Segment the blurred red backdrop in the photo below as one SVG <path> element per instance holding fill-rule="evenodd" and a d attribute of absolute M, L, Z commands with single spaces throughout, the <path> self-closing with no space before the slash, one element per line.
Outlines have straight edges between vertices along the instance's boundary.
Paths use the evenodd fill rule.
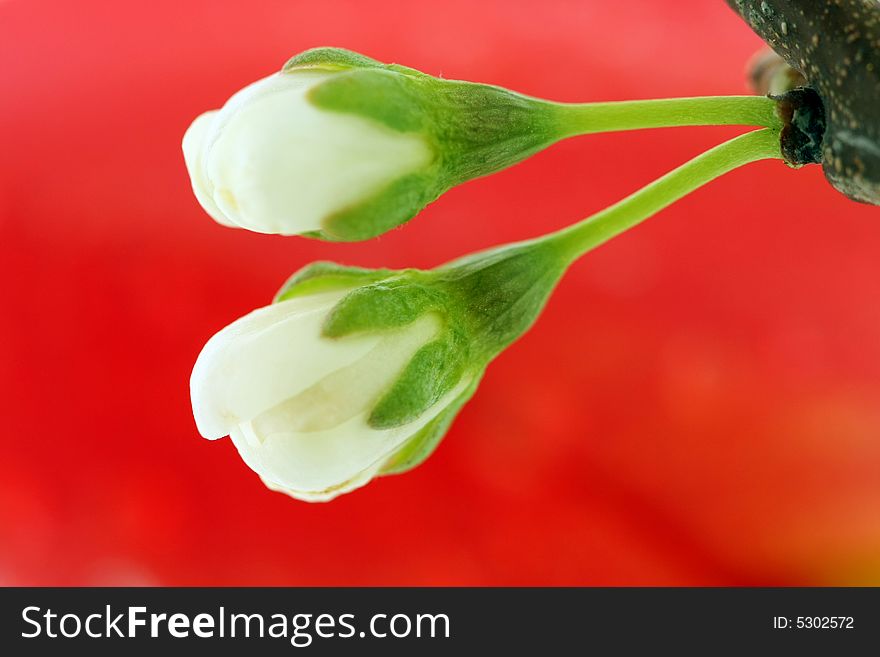
<path fill-rule="evenodd" d="M 761 43 L 721 1 L 428 2 L 4 1 L 0 7 L 0 396 L 4 421 L 0 465 L 0 581 L 4 584 L 322 585 L 879 584 L 880 565 L 880 210 L 847 201 L 828 186 L 816 166 L 796 172 L 770 161 L 734 172 L 589 256 L 571 271 L 533 331 L 496 361 L 434 457 L 408 475 L 384 478 L 327 505 L 310 505 L 267 491 L 226 440 L 211 443 L 198 437 L 189 407 L 188 376 L 203 342 L 225 324 L 269 300 L 288 274 L 315 258 L 368 266 L 432 266 L 469 251 L 559 228 L 621 197 L 737 130 L 694 128 L 586 137 L 559 145 L 513 169 L 453 190 L 408 226 L 367 244 L 337 245 L 223 229 L 202 213 L 191 192 L 178 144 L 190 120 L 247 83 L 276 69 L 293 53 L 318 45 L 339 45 L 444 76 L 499 84 L 565 102 L 745 92 L 744 63 Z"/>

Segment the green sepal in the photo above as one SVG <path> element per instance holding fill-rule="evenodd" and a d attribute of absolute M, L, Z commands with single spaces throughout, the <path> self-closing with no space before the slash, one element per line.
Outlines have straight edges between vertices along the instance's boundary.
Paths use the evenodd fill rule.
<path fill-rule="evenodd" d="M 449 326 L 439 338 L 423 346 L 412 358 L 392 387 L 379 401 L 368 418 L 368 425 L 378 430 L 400 426 L 415 420 L 428 410 L 459 382 L 468 364 L 468 340 L 462 329 Z"/>
<path fill-rule="evenodd" d="M 431 91 L 430 110 L 433 116 L 434 140 L 441 145 L 440 155 L 446 189 L 469 180 L 494 173 L 517 163 L 554 143 L 562 137 L 553 105 L 545 101 L 525 96 L 497 86 L 469 82 L 430 78 Z"/>
<path fill-rule="evenodd" d="M 466 377 L 472 377 L 466 388 L 433 419 L 407 442 L 383 468 L 382 474 L 396 474 L 417 466 L 433 452 L 462 407 L 474 393 L 487 364 L 504 349 L 528 330 L 537 319 L 565 268 L 565 261 L 553 240 L 537 240 L 502 247 L 468 256 L 427 273 L 435 287 L 444 291 L 445 326 L 441 338 L 427 345 L 415 356 L 401 376 L 375 407 L 369 419 L 370 425 L 376 428 L 399 426 L 415 419 L 429 409 Z"/>
<path fill-rule="evenodd" d="M 328 79 L 309 91 L 309 100 L 325 110 L 355 114 L 371 119 L 395 131 L 407 133 L 420 132 L 437 153 L 437 173 L 443 190 L 469 179 L 490 174 L 519 162 L 562 137 L 557 113 L 549 102 L 519 94 L 497 86 L 436 78 L 422 74 L 416 75 L 402 74 L 389 67 L 356 70 Z"/>
<path fill-rule="evenodd" d="M 404 444 L 383 467 L 380 472 L 382 475 L 401 474 L 418 466 L 432 454 L 448 431 L 450 426 L 464 405 L 475 393 L 482 375 L 482 371 L 475 375 L 473 379 L 461 393 L 442 411 Z"/>
<path fill-rule="evenodd" d="M 378 331 L 402 327 L 413 322 L 428 311 L 445 307 L 446 299 L 444 293 L 431 285 L 410 281 L 419 272 L 409 271 L 400 276 L 355 289 L 340 301 L 332 310 L 325 321 L 322 331 L 326 337 L 337 337 L 369 331 Z"/>
<path fill-rule="evenodd" d="M 394 181 L 383 189 L 363 202 L 344 209 L 329 216 L 322 223 L 321 237 L 333 241 L 358 241 L 370 239 L 389 231 L 407 222 L 438 197 L 444 190 L 437 187 L 437 178 L 430 171 L 407 175 Z"/>
<path fill-rule="evenodd" d="M 449 292 L 451 303 L 465 309 L 462 316 L 468 327 L 474 350 L 482 352 L 487 362 L 528 330 L 538 317 L 565 269 L 565 261 L 555 242 L 539 240 L 510 245 L 471 255 L 452 262 L 434 271 Z"/>
<path fill-rule="evenodd" d="M 324 109 L 360 115 L 372 119 L 393 130 L 400 132 L 416 132 L 423 131 L 430 127 L 425 124 L 433 118 L 424 105 L 430 98 L 420 78 L 403 75 L 395 71 L 374 68 L 352 71 L 343 75 L 333 76 L 310 90 L 308 97 L 313 104 Z"/>
<path fill-rule="evenodd" d="M 289 72 L 297 69 L 310 68 L 318 68 L 330 70 L 338 70 L 350 68 L 365 68 L 384 67 L 384 64 L 366 56 L 349 50 L 331 47 L 317 47 L 298 54 L 288 60 L 282 68 L 282 72 Z"/>
<path fill-rule="evenodd" d="M 341 289 L 346 289 L 384 279 L 394 273 L 391 269 L 369 269 L 345 266 L 329 261 L 317 261 L 306 266 L 294 273 L 284 284 L 273 299 L 275 303 L 302 296 Z"/>
<path fill-rule="evenodd" d="M 282 72 L 289 72 L 297 69 L 308 68 L 319 68 L 331 70 L 339 70 L 349 68 L 372 68 L 388 70 L 416 77 L 421 76 L 427 77 L 424 73 L 412 68 L 396 64 L 387 64 L 350 50 L 334 47 L 316 47 L 298 54 L 288 60 L 282 68 Z"/>
<path fill-rule="evenodd" d="M 355 115 L 370 120 L 392 131 L 421 137 L 434 156 L 417 170 L 404 174 L 351 205 L 323 219 L 321 229 L 308 235 L 334 241 L 358 241 L 372 238 L 407 222 L 447 190 L 469 180 L 494 173 L 519 162 L 565 136 L 554 104 L 519 94 L 496 86 L 438 78 L 396 65 L 386 65 L 353 53 L 336 49 L 318 49 L 294 57 L 284 69 L 289 72 L 305 66 L 329 68 L 340 71 L 308 90 L 308 100 L 322 110 Z"/>

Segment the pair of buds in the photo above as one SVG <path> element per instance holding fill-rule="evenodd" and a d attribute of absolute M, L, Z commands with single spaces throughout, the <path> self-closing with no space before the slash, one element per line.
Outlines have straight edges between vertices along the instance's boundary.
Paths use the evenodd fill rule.
<path fill-rule="evenodd" d="M 377 475 L 404 471 L 422 462 L 434 449 L 477 386 L 488 363 L 533 325 L 561 276 L 575 259 L 717 176 L 756 159 L 781 158 L 780 135 L 785 126 L 776 101 L 762 97 L 697 98 L 586 104 L 561 104 L 524 96 L 498 87 L 436 78 L 402 66 L 386 65 L 348 51 L 318 48 L 293 57 L 280 72 L 237 92 L 222 109 L 199 116 L 184 136 L 183 151 L 197 199 L 217 222 L 254 231 L 343 241 L 368 239 L 403 224 L 447 190 L 465 181 L 503 169 L 562 139 L 593 132 L 679 125 L 732 124 L 762 127 L 707 152 L 595 216 L 556 233 L 472 255 L 431 270 L 370 270 L 327 263 L 310 264 L 287 281 L 272 303 L 232 323 L 207 341 L 190 378 L 193 410 L 200 433 L 213 440 L 229 434 L 244 460 L 269 487 L 306 500 L 327 500 L 364 484 Z"/>

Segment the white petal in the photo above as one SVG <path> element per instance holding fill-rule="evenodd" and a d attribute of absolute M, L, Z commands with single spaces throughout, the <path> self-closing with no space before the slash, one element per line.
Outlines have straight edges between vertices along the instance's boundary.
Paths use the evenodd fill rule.
<path fill-rule="evenodd" d="M 321 336 L 321 326 L 328 312 L 347 291 L 336 291 L 291 299 L 256 310 L 226 327 L 209 340 L 198 357 L 191 378 L 191 393 L 194 416 L 200 433 L 207 438 L 218 438 L 228 434 L 232 427 L 248 421 L 310 387 L 330 373 L 358 360 L 371 350 L 381 339 L 376 336 L 351 336 L 344 339 L 331 339 Z"/>
<path fill-rule="evenodd" d="M 257 435 L 264 436 L 277 432 L 314 432 L 330 429 L 372 408 L 399 377 L 417 351 L 435 337 L 441 326 L 440 318 L 431 313 L 402 328 L 386 332 L 372 349 L 354 362 L 329 374 L 301 392 L 265 412 L 251 423 Z"/>
<path fill-rule="evenodd" d="M 183 138 L 182 147 L 186 166 L 190 177 L 192 188 L 197 199 L 202 207 L 214 220 L 223 225 L 237 227 L 215 204 L 213 198 L 214 190 L 209 180 L 205 177 L 203 164 L 205 143 L 210 139 L 218 111 L 210 111 L 204 113 L 195 119 L 186 132 Z"/>
<path fill-rule="evenodd" d="M 282 493 L 299 500 L 310 502 L 327 502 L 341 495 L 352 491 L 369 483 L 382 467 L 382 461 L 359 473 L 353 478 L 332 488 L 319 491 L 306 491 L 291 489 L 265 478 L 260 477 L 265 486 L 271 490 Z"/>
<path fill-rule="evenodd" d="M 387 460 L 411 437 L 441 412 L 468 384 L 463 380 L 417 420 L 399 427 L 383 430 L 374 430 L 367 425 L 368 412 L 363 413 L 329 430 L 313 432 L 280 432 L 261 437 L 256 436 L 250 423 L 235 428 L 230 435 L 244 461 L 273 488 L 298 498 L 312 501 L 327 500 L 365 484 L 378 472 Z"/>
<path fill-rule="evenodd" d="M 420 136 L 396 132 L 374 121 L 354 115 L 317 109 L 306 97 L 308 90 L 334 73 L 299 71 L 279 74 L 260 81 L 236 94 L 222 110 L 216 124 L 216 138 L 205 146 L 205 174 L 213 186 L 213 202 L 226 216 L 240 225 L 254 231 L 287 235 L 317 230 L 329 215 L 364 200 L 392 181 L 429 163 L 432 158 L 431 150 Z"/>

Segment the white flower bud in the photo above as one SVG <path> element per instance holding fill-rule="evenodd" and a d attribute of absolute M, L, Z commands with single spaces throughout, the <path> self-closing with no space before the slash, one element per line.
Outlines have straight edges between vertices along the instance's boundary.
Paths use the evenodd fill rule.
<path fill-rule="evenodd" d="M 434 155 L 422 136 L 394 131 L 378 122 L 359 115 L 320 109 L 309 100 L 309 91 L 337 73 L 324 69 L 302 69 L 277 73 L 248 86 L 232 96 L 222 109 L 200 115 L 190 127 L 183 138 L 183 151 L 195 195 L 208 214 L 221 224 L 243 227 L 256 232 L 289 235 L 320 230 L 324 219 L 373 195 L 393 181 L 430 163 Z"/>
<path fill-rule="evenodd" d="M 227 326 L 208 341 L 195 364 L 191 379 L 192 406 L 201 435 L 212 440 L 229 434 L 246 464 L 258 473 L 268 487 L 310 501 L 327 500 L 369 482 L 406 442 L 450 404 L 466 385 L 464 381 L 411 423 L 388 429 L 372 429 L 367 420 L 377 401 L 386 393 L 418 350 L 433 339 L 440 330 L 440 319 L 430 312 L 402 328 L 336 338 L 324 337 L 320 331 L 328 313 L 348 291 L 334 291 L 298 297 L 261 308 Z"/>

